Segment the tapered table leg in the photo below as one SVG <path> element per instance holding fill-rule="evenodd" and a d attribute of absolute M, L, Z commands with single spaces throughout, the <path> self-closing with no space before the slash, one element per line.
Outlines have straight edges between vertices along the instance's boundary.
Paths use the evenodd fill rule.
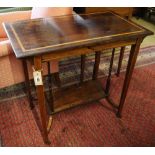
<path fill-rule="evenodd" d="M 40 113 L 42 126 L 43 133 L 43 137 L 44 141 L 46 144 L 50 144 L 50 142 L 48 138 L 47 123 L 47 113 L 45 103 L 44 87 L 43 84 L 41 85 L 36 85 L 36 89 L 38 101 Z M 36 56 L 35 58 L 34 56 L 34 67 L 35 71 L 41 71 L 42 69 L 42 65 L 41 58 L 40 56 Z M 43 78 L 42 76 L 42 72 L 41 75 L 41 79 Z"/>
<path fill-rule="evenodd" d="M 84 78 L 84 74 L 85 64 L 86 55 L 81 55 L 81 70 L 80 79 L 80 83 L 83 83 Z"/>
<path fill-rule="evenodd" d="M 29 80 L 28 69 L 26 60 L 22 60 L 23 67 L 25 79 L 25 83 L 27 95 L 28 96 L 29 104 L 30 108 L 33 109 L 34 108 L 32 95 L 31 94 L 30 81 Z"/>
<path fill-rule="evenodd" d="M 128 63 L 128 64 L 127 68 L 124 82 L 122 91 L 119 105 L 117 115 L 119 117 L 121 117 L 123 107 L 127 93 L 129 87 L 129 83 L 130 83 L 133 71 L 135 65 L 139 50 L 140 46 L 141 43 L 143 39 L 141 38 L 137 40 L 136 44 L 132 45 L 129 58 Z"/>
<path fill-rule="evenodd" d="M 107 79 L 105 92 L 108 96 L 109 95 L 110 85 L 111 79 L 111 75 L 113 64 L 115 52 L 115 48 L 113 48 L 112 53 L 110 64 L 108 78 Z"/>
<path fill-rule="evenodd" d="M 54 99 L 52 91 L 52 79 L 50 69 L 50 62 L 47 62 L 48 68 L 48 77 L 49 87 L 49 91 L 50 103 L 49 101 L 51 111 L 54 112 L 54 104 L 53 106 Z"/>
<path fill-rule="evenodd" d="M 93 72 L 93 78 L 92 76 L 93 80 L 96 80 L 98 75 L 99 67 L 100 61 L 101 51 L 96 51 L 95 54 L 95 62 Z"/>
<path fill-rule="evenodd" d="M 117 71 L 116 75 L 119 76 L 120 74 L 120 72 L 122 64 L 123 57 L 124 55 L 125 47 L 121 47 L 119 60 L 118 65 Z"/>

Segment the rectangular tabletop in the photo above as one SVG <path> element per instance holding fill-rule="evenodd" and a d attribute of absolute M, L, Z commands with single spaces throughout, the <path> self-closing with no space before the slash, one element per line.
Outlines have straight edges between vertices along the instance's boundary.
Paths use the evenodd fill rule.
<path fill-rule="evenodd" d="M 44 54 L 49 52 L 84 46 L 89 46 L 90 44 L 103 43 L 101 42 L 116 41 L 122 39 L 133 38 L 142 35 L 147 35 L 151 32 L 137 25 L 132 22 L 125 19 L 111 12 L 107 12 L 105 13 L 97 13 L 81 15 L 73 14 L 74 15 L 61 16 L 46 18 L 32 19 L 8 23 L 4 23 L 5 30 L 11 42 L 14 51 L 17 58 L 22 58 L 30 56 L 34 56 L 40 54 Z"/>

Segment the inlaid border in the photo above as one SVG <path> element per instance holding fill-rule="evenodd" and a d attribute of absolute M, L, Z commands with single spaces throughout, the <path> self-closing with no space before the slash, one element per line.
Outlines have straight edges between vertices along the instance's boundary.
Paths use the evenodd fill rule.
<path fill-rule="evenodd" d="M 132 34 L 139 32 L 143 32 L 144 30 L 142 28 L 135 24 L 131 22 L 116 14 L 110 11 L 105 12 L 103 13 L 102 11 L 102 14 L 109 12 L 114 15 L 128 23 L 140 29 L 140 30 L 132 32 L 128 32 L 119 34 L 108 35 L 110 36 L 107 35 L 107 36 L 92 38 L 86 39 L 74 41 L 63 43 L 58 44 L 54 45 L 45 46 L 29 49 L 25 49 L 20 39 L 13 26 L 14 25 L 10 25 L 10 27 L 16 38 L 18 43 L 20 46 L 23 52 L 39 50 L 48 48 L 53 47 L 58 47 L 58 46 L 71 44 L 83 42 L 88 42 L 86 41 L 101 39 L 111 37 L 119 36 L 123 35 Z M 97 12 L 99 13 L 88 13 L 91 14 L 101 14 L 101 12 Z M 55 17 L 55 18 L 59 18 L 62 16 L 57 16 L 59 17 Z M 39 19 L 33 19 L 35 20 L 31 20 L 34 21 Z M 85 15 L 89 15 L 87 14 L 82 14 Z"/>

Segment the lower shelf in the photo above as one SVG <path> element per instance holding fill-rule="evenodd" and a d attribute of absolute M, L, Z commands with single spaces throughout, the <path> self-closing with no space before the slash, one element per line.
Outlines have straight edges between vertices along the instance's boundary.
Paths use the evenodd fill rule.
<path fill-rule="evenodd" d="M 69 87 L 58 89 L 58 90 L 53 92 L 54 100 L 54 104 L 53 102 L 54 108 L 54 112 L 52 112 L 52 114 L 75 106 L 87 103 L 98 100 L 102 98 L 106 97 L 106 96 L 100 82 L 96 80 L 92 80 L 92 81 L 83 82 L 82 84 L 77 85 L 73 85 Z M 49 108 L 49 105 L 48 106 Z"/>

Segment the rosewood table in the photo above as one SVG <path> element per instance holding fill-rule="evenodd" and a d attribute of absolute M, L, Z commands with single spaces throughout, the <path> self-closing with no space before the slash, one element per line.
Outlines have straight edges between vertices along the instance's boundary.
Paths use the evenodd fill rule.
<path fill-rule="evenodd" d="M 50 143 L 48 137 L 51 121 L 51 115 L 54 113 L 73 106 L 100 99 L 105 97 L 110 103 L 114 104 L 109 95 L 112 68 L 115 51 L 115 48 L 131 45 L 131 48 L 123 87 L 120 99 L 119 106 L 116 106 L 117 110 L 117 116 L 121 117 L 123 107 L 131 78 L 141 43 L 146 36 L 154 34 L 152 32 L 136 24 L 131 21 L 127 20 L 112 12 L 107 12 L 103 13 L 97 13 L 78 15 L 76 14 L 72 15 L 52 17 L 48 18 L 18 21 L 16 22 L 4 23 L 5 30 L 10 40 L 12 47 L 17 58 L 23 61 L 24 70 L 26 82 L 28 97 L 30 102 L 30 106 L 33 107 L 26 61 L 31 61 L 34 72 L 33 72 L 40 112 L 43 134 L 44 143 Z M 71 57 L 74 56 L 81 56 L 81 75 L 79 84 L 55 90 L 52 89 L 52 82 L 49 83 L 50 100 L 48 100 L 48 104 L 46 104 L 44 84 L 42 78 L 42 63 L 48 63 L 48 71 L 50 76 L 50 61 L 55 60 L 60 60 L 67 57 Z M 105 90 L 97 79 L 101 52 L 106 49 L 112 49 L 112 53 L 107 81 Z M 92 80 L 88 81 L 84 81 L 84 74 L 86 54 L 90 53 L 95 52 L 95 60 Z M 50 113 L 48 112 L 47 107 L 49 107 Z"/>

